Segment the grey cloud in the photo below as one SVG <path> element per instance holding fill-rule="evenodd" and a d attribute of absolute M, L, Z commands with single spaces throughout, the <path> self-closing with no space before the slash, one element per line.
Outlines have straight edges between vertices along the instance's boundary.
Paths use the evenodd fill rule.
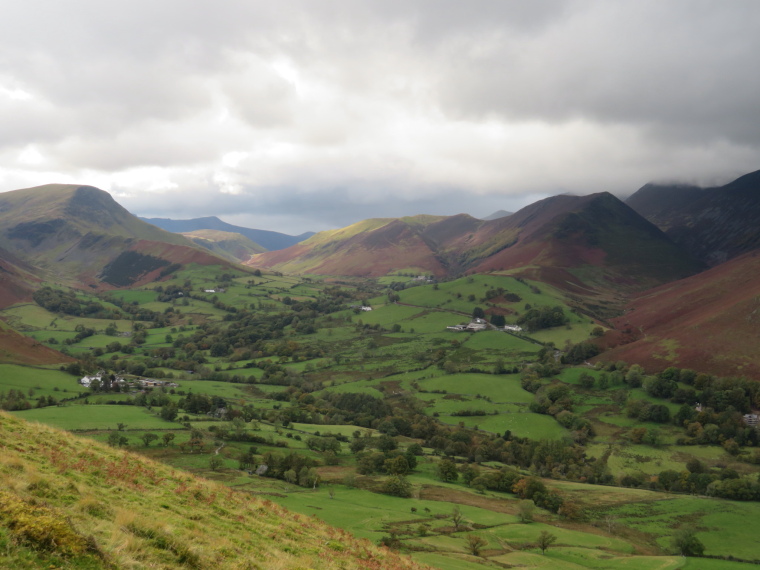
<path fill-rule="evenodd" d="M 0 25 L 0 180 L 37 182 L 43 173 L 103 186 L 141 212 L 175 217 L 218 214 L 286 224 L 343 225 L 365 217 L 467 211 L 484 216 L 498 209 L 514 209 L 529 198 L 567 190 L 579 193 L 606 190 L 628 194 L 647 181 L 666 178 L 711 181 L 755 170 L 760 142 L 760 37 L 756 32 L 760 6 L 755 0 L 687 0 L 619 2 L 592 0 L 497 1 L 419 0 L 311 0 L 195 2 L 140 0 L 118 5 L 86 0 L 31 0 L 6 6 Z M 34 165 L 17 158 L 32 144 L 44 160 Z M 8 96 L 15 88 L 30 94 L 25 101 Z"/>

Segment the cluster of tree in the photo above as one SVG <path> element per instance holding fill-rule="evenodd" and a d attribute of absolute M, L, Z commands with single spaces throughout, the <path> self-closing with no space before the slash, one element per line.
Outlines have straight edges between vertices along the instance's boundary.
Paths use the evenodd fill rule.
<path fill-rule="evenodd" d="M 629 418 L 635 418 L 642 422 L 667 423 L 671 423 L 671 416 L 670 409 L 665 404 L 655 404 L 646 400 L 636 399 L 629 399 L 626 403 L 626 413 Z"/>
<path fill-rule="evenodd" d="M 37 304 L 51 312 L 66 314 L 79 317 L 84 317 L 104 319 L 117 319 L 121 318 L 121 314 L 117 311 L 111 309 L 107 309 L 101 304 L 97 302 L 78 298 L 73 292 L 60 290 L 45 286 L 34 292 L 33 299 Z"/>
<path fill-rule="evenodd" d="M 21 390 L 11 389 L 7 392 L 0 392 L 0 409 L 8 411 L 26 410 L 32 408 L 31 403 L 27 400 L 26 396 Z"/>
<path fill-rule="evenodd" d="M 580 364 L 597 355 L 601 352 L 600 348 L 592 342 L 588 341 L 586 341 L 573 345 L 561 358 L 562 363 L 569 364 Z"/>
<path fill-rule="evenodd" d="M 561 306 L 550 307 L 546 306 L 545 307 L 531 308 L 519 317 L 517 322 L 526 329 L 530 331 L 534 331 L 559 326 L 566 324 L 569 320 Z"/>
<path fill-rule="evenodd" d="M 622 475 L 619 480 L 620 485 L 628 487 L 647 487 L 658 490 L 681 493 L 697 494 L 718 497 L 732 500 L 749 501 L 760 501 L 760 483 L 755 475 L 748 475 L 742 476 L 736 471 L 729 468 L 711 469 L 695 458 L 686 463 L 686 469 L 681 471 L 671 470 L 665 470 L 659 473 L 655 479 L 640 473 Z"/>
<path fill-rule="evenodd" d="M 297 484 L 304 487 L 316 487 L 319 483 L 319 476 L 315 468 L 316 461 L 308 457 L 294 453 L 283 455 L 271 452 L 267 452 L 261 457 L 259 465 L 266 467 L 260 470 L 260 474 L 264 476 L 284 480 L 292 484 Z"/>

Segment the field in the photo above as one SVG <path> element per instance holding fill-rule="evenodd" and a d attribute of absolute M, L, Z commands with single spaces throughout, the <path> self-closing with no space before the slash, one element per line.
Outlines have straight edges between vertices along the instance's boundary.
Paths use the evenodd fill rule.
<path fill-rule="evenodd" d="M 526 567 L 589 568 L 731 568 L 730 562 L 704 558 L 705 567 L 673 555 L 672 537 L 680 528 L 693 527 L 707 554 L 756 561 L 760 551 L 743 522 L 758 516 L 756 504 L 654 491 L 661 473 L 669 470 L 688 479 L 690 461 L 715 477 L 758 477 L 750 444 L 731 455 L 720 443 L 684 445 L 686 429 L 670 420 L 683 408 L 646 387 L 626 384 L 627 366 L 564 366 L 561 361 L 566 346 L 589 339 L 599 324 L 582 314 L 562 292 L 550 285 L 505 275 L 484 275 L 425 285 L 399 276 L 379 280 L 260 275 L 189 266 L 167 280 L 141 289 L 110 292 L 111 308 L 126 302 L 131 312 L 113 320 L 54 314 L 30 303 L 4 309 L 2 316 L 39 341 L 81 358 L 77 365 L 63 370 L 0 364 L 0 397 L 22 394 L 32 409 L 14 408 L 14 416 L 76 432 L 269 499 L 299 513 L 312 515 L 374 542 L 383 540 L 438 568 Z M 534 522 L 521 522 L 521 500 L 514 488 L 496 490 L 464 479 L 469 468 L 488 475 L 502 468 L 514 469 L 523 478 L 534 476 L 570 506 L 571 517 L 561 510 L 535 507 Z M 447 331 L 446 326 L 469 322 L 477 308 L 515 324 L 531 307 L 562 307 L 568 325 L 514 335 L 492 329 L 474 333 Z M 84 374 L 101 370 L 134 381 L 118 391 L 89 391 L 76 381 Z M 379 493 L 397 467 L 412 490 L 410 499 Z M 655 422 L 630 409 L 664 408 L 669 420 Z M 279 461 L 295 461 L 296 467 L 262 476 L 254 474 L 262 465 L 275 470 Z M 176 381 L 177 386 L 141 389 L 135 379 Z M 535 544 L 544 530 L 557 537 L 543 555 Z M 451 460 L 457 476 L 446 480 L 438 469 Z M 524 456 L 544 447 L 561 457 Z M 472 553 L 470 536 L 482 539 L 479 556 Z M 466 521 L 459 528 L 451 522 L 455 507 Z M 693 387 L 681 381 L 676 388 L 686 392 Z M 571 460 L 560 455 L 574 449 Z"/>

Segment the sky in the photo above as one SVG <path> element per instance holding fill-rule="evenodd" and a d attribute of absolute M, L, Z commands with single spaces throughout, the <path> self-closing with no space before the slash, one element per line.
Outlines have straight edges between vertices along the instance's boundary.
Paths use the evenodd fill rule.
<path fill-rule="evenodd" d="M 552 194 L 608 191 L 625 197 L 649 181 L 720 184 L 760 168 L 760 3 L 755 0 L 530 0 L 276 0 L 139 0 L 104 2 L 100 0 L 27 0 L 5 4 L 0 22 L 0 192 L 49 183 L 91 184 L 109 192 L 137 216 L 183 219 L 214 215 L 233 224 L 294 234 L 340 227 L 368 218 L 425 214 L 486 216 L 500 209 L 512 211 Z"/>

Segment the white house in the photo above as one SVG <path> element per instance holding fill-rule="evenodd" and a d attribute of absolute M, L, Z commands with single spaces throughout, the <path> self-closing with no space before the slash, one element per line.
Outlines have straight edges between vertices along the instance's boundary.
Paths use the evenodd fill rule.
<path fill-rule="evenodd" d="M 518 332 L 522 332 L 523 328 L 517 325 L 505 325 L 504 328 L 505 331 Z"/>
<path fill-rule="evenodd" d="M 96 379 L 99 383 L 101 380 L 101 375 L 93 375 L 91 376 L 85 376 L 80 379 L 79 383 L 85 387 L 90 387 L 91 383 Z"/>

